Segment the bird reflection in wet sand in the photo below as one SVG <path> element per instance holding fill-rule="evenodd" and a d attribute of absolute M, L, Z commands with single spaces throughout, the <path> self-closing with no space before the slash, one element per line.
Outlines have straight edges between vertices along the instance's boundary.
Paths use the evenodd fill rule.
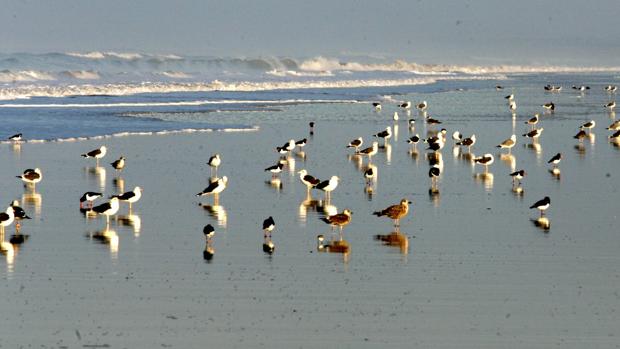
<path fill-rule="evenodd" d="M 544 217 L 540 217 L 536 219 L 531 219 L 531 220 L 534 225 L 535 226 L 541 229 L 546 233 L 549 232 L 551 224 L 550 220 L 548 218 Z"/>
<path fill-rule="evenodd" d="M 115 220 L 119 225 L 129 227 L 133 230 L 135 238 L 139 236 L 141 231 L 141 219 L 139 215 L 133 214 L 129 214 L 127 215 L 122 215 L 116 216 Z"/>
<path fill-rule="evenodd" d="M 305 199 L 300 203 L 298 211 L 298 214 L 300 222 L 305 223 L 307 220 L 307 214 L 308 210 L 318 212 L 318 206 L 322 203 L 318 200 L 313 199 L 309 193 L 308 193 Z"/>
<path fill-rule="evenodd" d="M 217 221 L 218 226 L 222 227 L 226 227 L 227 223 L 227 213 L 224 207 L 220 205 L 207 205 L 200 203 L 197 205 L 199 206 L 206 210 L 207 213 Z"/>
<path fill-rule="evenodd" d="M 125 182 L 122 176 L 115 176 L 112 181 L 112 183 L 114 190 L 118 193 L 124 193 L 125 191 Z"/>
<path fill-rule="evenodd" d="M 215 233 L 215 231 L 212 225 L 211 224 L 207 224 L 203 229 L 203 234 L 205 238 L 206 242 L 206 244 L 203 253 L 203 258 L 208 262 L 210 262 L 213 258 L 215 251 L 213 247 L 212 246 L 212 239 Z"/>
<path fill-rule="evenodd" d="M 343 254 L 344 262 L 348 261 L 348 257 L 351 251 L 350 244 L 345 240 L 341 238 L 337 240 L 333 240 L 326 242 L 324 235 L 317 235 L 317 252 L 323 252 L 338 253 Z"/>
<path fill-rule="evenodd" d="M 378 168 L 374 165 L 370 164 L 364 173 L 365 183 L 364 191 L 368 196 L 369 199 L 372 199 L 372 195 L 374 194 L 375 188 L 375 184 L 377 183 L 378 173 Z"/>
<path fill-rule="evenodd" d="M 264 239 L 262 246 L 263 252 L 269 255 L 271 255 L 274 253 L 275 249 L 275 245 L 272 240 L 271 237 L 272 236 L 265 236 Z"/>
<path fill-rule="evenodd" d="M 515 171 L 516 165 L 516 159 L 514 155 L 510 154 L 500 154 L 500 160 L 509 167 L 511 171 Z"/>
<path fill-rule="evenodd" d="M 494 182 L 494 177 L 493 173 L 477 173 L 474 175 L 474 179 L 483 183 L 484 186 L 486 191 L 488 191 L 492 190 Z"/>
<path fill-rule="evenodd" d="M 11 143 L 10 148 L 14 155 L 18 157 L 21 153 L 21 143 Z"/>
<path fill-rule="evenodd" d="M 385 235 L 379 234 L 374 236 L 375 240 L 383 242 L 384 245 L 388 246 L 399 247 L 401 254 L 407 254 L 409 247 L 409 240 L 407 236 L 403 234 L 398 231 L 395 231 Z"/>
<path fill-rule="evenodd" d="M 96 231 L 88 234 L 87 236 L 92 240 L 94 240 L 109 246 L 111 257 L 113 259 L 118 259 L 119 243 L 119 237 L 117 233 L 113 230 L 107 228 L 107 229 L 100 231 Z"/>
<path fill-rule="evenodd" d="M 34 192 L 24 193 L 21 198 L 21 201 L 26 209 L 29 211 L 33 211 L 35 217 L 39 217 L 41 214 L 42 198 L 42 194 Z"/>
<path fill-rule="evenodd" d="M 3 229 L 0 229 L 0 253 L 6 257 L 7 271 L 12 273 L 13 269 L 13 265 L 15 257 L 16 247 L 13 243 L 5 241 L 5 234 Z"/>
<path fill-rule="evenodd" d="M 106 177 L 106 170 L 105 168 L 101 166 L 96 166 L 98 167 L 84 167 L 84 172 L 86 176 L 89 180 L 95 181 L 98 186 L 98 188 L 101 192 L 105 191 Z"/>
<path fill-rule="evenodd" d="M 276 190 L 278 192 L 282 190 L 283 186 L 283 184 L 280 178 L 272 178 L 269 180 L 265 181 L 265 184 L 269 187 Z"/>

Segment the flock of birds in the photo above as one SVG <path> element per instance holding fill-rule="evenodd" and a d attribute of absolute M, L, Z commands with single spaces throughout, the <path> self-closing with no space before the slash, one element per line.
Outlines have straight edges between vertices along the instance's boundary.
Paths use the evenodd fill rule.
<path fill-rule="evenodd" d="M 406 140 L 411 146 L 410 152 L 417 154 L 417 145 L 425 143 L 429 165 L 428 176 L 431 182 L 429 193 L 433 195 L 439 193 L 438 180 L 443 171 L 441 152 L 448 142 L 446 129 L 432 130 L 433 126 L 443 123 L 427 114 L 429 104 L 425 101 L 416 104 L 406 101 L 397 105 L 408 112 L 414 106 L 430 128 L 425 139 L 416 134 Z M 110 218 L 119 212 L 121 202 L 128 203 L 130 215 L 133 205 L 142 197 L 142 187 L 136 186 L 134 190 L 110 196 L 108 201 L 95 206 L 95 201 L 104 197 L 104 193 L 88 191 L 80 197 L 80 211 L 86 215 L 106 217 L 106 230 L 110 223 Z M 363 148 L 364 137 L 357 137 L 346 144 L 346 148 L 353 149 L 352 157 L 358 158 L 363 163 L 363 159 L 367 159 L 367 164 L 362 170 L 368 190 L 372 192 L 372 183 L 377 177 L 378 167 L 372 164 L 372 157 L 387 146 L 393 134 L 391 126 L 371 136 L 382 141 L 374 140 L 369 147 Z M 339 212 L 327 210 L 321 220 L 338 231 L 329 242 L 323 234 L 317 236 L 317 251 L 349 254 L 350 246 L 343 236 L 343 230 L 352 220 L 353 213 L 349 208 Z M 388 235 L 379 235 L 375 238 L 390 245 L 407 246 L 407 237 L 399 232 L 400 220 L 408 215 L 412 202 L 404 197 L 400 202 L 372 214 L 378 217 L 386 217 L 393 220 L 395 231 Z M 489 175 L 488 168 L 494 163 L 495 157 L 490 153 L 475 157 L 471 152 L 477 141 L 475 133 L 466 138 L 458 131 L 453 131 L 452 136 L 453 146 L 468 150 L 464 155 L 473 163 L 484 167 L 482 178 Z M 207 162 L 211 169 L 208 185 L 195 196 L 213 196 L 215 206 L 222 192 L 227 188 L 228 176 L 218 176 L 218 169 L 222 163 L 221 154 L 214 154 Z M 297 141 L 292 139 L 274 149 L 280 156 L 275 164 L 264 169 L 271 175 L 272 181 L 279 181 L 278 175 L 288 166 L 293 152 L 297 149 L 301 150 L 308 144 L 308 138 Z M 329 208 L 332 192 L 338 188 L 340 177 L 334 176 L 326 180 L 320 180 L 303 169 L 298 172 L 300 182 L 307 188 L 307 198 L 313 189 L 324 192 L 324 202 Z M 20 232 L 20 221 L 31 219 L 15 200 L 0 216 L 0 232 L 4 242 L 4 229 L 15 222 L 16 232 L 11 241 L 15 243 L 24 242 Z M 276 248 L 271 235 L 277 225 L 271 216 L 263 221 L 263 252 L 273 254 Z M 542 116 L 537 114 L 525 122 L 530 130 L 521 136 L 531 141 L 531 147 L 536 147 L 544 129 L 537 128 Z M 529 209 L 537 209 L 541 216 L 535 221 L 535 225 L 548 229 L 550 224 L 544 213 L 551 206 L 551 199 L 546 196 L 531 205 Z M 17 178 L 34 191 L 36 186 L 44 178 L 41 169 L 25 169 Z M 206 245 L 203 257 L 208 260 L 213 259 L 214 251 L 212 242 L 216 229 L 209 223 L 203 229 Z M 596 124 L 594 119 L 579 126 L 574 138 L 581 142 L 588 137 Z M 523 193 L 521 181 L 527 174 L 523 168 L 509 174 L 512 178 L 514 193 Z M 95 159 L 98 168 L 100 160 L 107 154 L 106 145 L 80 155 L 88 159 Z M 517 142 L 517 136 L 513 134 L 495 146 L 508 152 L 503 155 L 509 155 Z M 610 124 L 606 129 L 614 132 L 607 138 L 620 145 L 620 119 Z M 562 154 L 558 153 L 547 161 L 552 167 L 549 172 L 559 177 Z M 515 95 L 504 96 L 514 119 L 517 106 Z M 117 171 L 123 171 L 127 159 L 122 156 L 110 164 Z M 552 114 L 557 109 L 554 102 L 542 104 L 547 114 Z M 562 86 L 546 85 L 543 90 L 553 93 L 561 92 Z M 23 142 L 22 133 L 9 137 L 10 142 Z M 411 133 L 415 130 L 417 120 L 409 118 L 408 122 Z M 612 113 L 617 104 L 613 101 L 603 106 Z M 615 94 L 617 87 L 610 85 L 603 88 L 610 94 Z M 574 90 L 582 92 L 590 90 L 589 86 L 573 86 Z M 379 113 L 382 109 L 382 103 L 374 102 L 372 107 Z M 310 136 L 314 134 L 315 122 L 309 122 Z M 393 116 L 395 123 L 400 118 L 396 111 Z M 503 86 L 495 86 L 498 91 L 504 90 Z"/>

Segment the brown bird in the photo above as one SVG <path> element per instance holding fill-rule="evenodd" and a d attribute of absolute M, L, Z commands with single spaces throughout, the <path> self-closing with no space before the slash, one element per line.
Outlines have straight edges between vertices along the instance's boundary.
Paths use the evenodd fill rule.
<path fill-rule="evenodd" d="M 338 226 L 340 229 L 340 233 L 342 233 L 342 230 L 344 226 L 349 224 L 351 220 L 351 217 L 352 213 L 349 209 L 345 209 L 342 213 L 340 213 L 320 219 L 323 221 L 328 224 L 332 225 L 332 227 Z"/>
<path fill-rule="evenodd" d="M 344 240 L 340 240 L 332 241 L 328 243 L 324 243 L 325 239 L 323 235 L 317 235 L 317 250 L 320 252 L 326 252 L 339 253 L 348 254 L 350 251 L 350 246 L 348 242 Z"/>
<path fill-rule="evenodd" d="M 399 204 L 391 206 L 381 211 L 377 211 L 373 213 L 375 215 L 379 217 L 386 216 L 394 220 L 394 226 L 399 228 L 399 222 L 402 217 L 406 216 L 409 210 L 409 206 L 412 202 L 406 199 L 402 199 Z"/>

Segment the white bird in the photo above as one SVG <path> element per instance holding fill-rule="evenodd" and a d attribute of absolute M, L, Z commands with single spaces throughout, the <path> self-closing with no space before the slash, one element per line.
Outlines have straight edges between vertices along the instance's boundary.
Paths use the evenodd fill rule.
<path fill-rule="evenodd" d="M 207 163 L 211 168 L 211 176 L 213 177 L 217 177 L 217 170 L 221 163 L 221 159 L 220 154 L 216 153 L 210 157 Z"/>
<path fill-rule="evenodd" d="M 92 210 L 93 211 L 101 215 L 105 215 L 106 217 L 106 226 L 109 227 L 109 218 L 111 215 L 115 215 L 118 211 L 120 207 L 118 197 L 112 197 L 109 202 L 93 207 Z"/>
<path fill-rule="evenodd" d="M 609 110 L 611 110 L 615 109 L 616 105 L 616 102 L 614 101 L 611 102 L 606 104 L 605 107 L 606 108 Z"/>
<path fill-rule="evenodd" d="M 326 200 L 329 201 L 331 197 L 331 192 L 336 189 L 339 183 L 339 177 L 337 176 L 333 176 L 328 180 L 324 181 L 315 186 L 315 188 L 324 191 L 326 195 Z"/>
<path fill-rule="evenodd" d="M 113 198 L 117 198 L 121 201 L 126 202 L 129 204 L 129 212 L 131 212 L 132 204 L 140 200 L 143 191 L 141 187 L 137 186 L 136 186 L 133 191 L 129 191 L 124 193 L 120 195 L 115 195 L 111 197 Z"/>
<path fill-rule="evenodd" d="M 95 158 L 96 160 L 96 166 L 99 166 L 99 159 L 103 158 L 106 155 L 107 151 L 107 147 L 104 145 L 99 148 L 83 154 L 81 154 L 82 157 L 87 158 Z"/>
<path fill-rule="evenodd" d="M 398 121 L 399 119 L 399 117 L 398 112 L 395 111 L 393 115 L 393 119 L 394 121 Z"/>
<path fill-rule="evenodd" d="M 222 178 L 216 178 L 210 182 L 210 184 L 201 192 L 195 195 L 197 196 L 201 196 L 215 194 L 213 195 L 221 193 L 225 188 L 226 188 L 228 180 L 227 176 L 223 176 Z"/>
<path fill-rule="evenodd" d="M 16 177 L 21 179 L 24 183 L 32 185 L 34 188 L 42 179 L 42 173 L 40 169 L 38 168 L 34 168 L 36 169 L 26 169 L 23 173 L 22 175 L 16 176 Z"/>
<path fill-rule="evenodd" d="M 512 147 L 514 147 L 516 143 L 516 136 L 514 133 L 511 137 L 505 140 L 498 145 L 497 144 L 497 148 L 508 149 L 510 155 Z"/>
<path fill-rule="evenodd" d="M 488 171 L 488 166 L 492 164 L 494 161 L 494 157 L 492 154 L 488 153 L 486 154 L 485 154 L 481 157 L 474 158 L 474 162 L 482 165 L 485 166 L 485 173 L 489 172 Z"/>

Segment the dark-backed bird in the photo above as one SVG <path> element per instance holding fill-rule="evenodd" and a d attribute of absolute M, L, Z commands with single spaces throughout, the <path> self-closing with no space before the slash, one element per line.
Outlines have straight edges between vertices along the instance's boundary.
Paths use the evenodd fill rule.
<path fill-rule="evenodd" d="M 331 192 L 336 189 L 339 183 L 339 177 L 337 176 L 333 176 L 328 180 L 326 180 L 321 182 L 314 187 L 315 188 L 319 190 L 324 191 L 327 199 L 328 201 L 331 197 Z"/>
<path fill-rule="evenodd" d="M 345 147 L 350 148 L 354 148 L 357 153 L 359 148 L 363 143 L 363 138 L 361 137 L 359 137 L 349 142 L 349 144 Z"/>
<path fill-rule="evenodd" d="M 296 141 L 295 144 L 296 147 L 301 148 L 305 147 L 307 144 L 307 138 L 303 138 L 303 139 Z"/>
<path fill-rule="evenodd" d="M 488 153 L 480 157 L 477 157 L 473 159 L 475 163 L 485 166 L 485 173 L 489 172 L 488 171 L 488 166 L 490 166 L 494 161 L 494 157 L 492 154 Z"/>
<path fill-rule="evenodd" d="M 382 107 L 382 104 L 378 102 L 373 102 L 372 104 L 376 112 L 377 111 L 381 111 Z"/>
<path fill-rule="evenodd" d="M 42 173 L 40 169 L 38 168 L 34 168 L 36 169 L 26 169 L 23 173 L 22 175 L 16 176 L 16 177 L 21 179 L 24 183 L 32 185 L 33 187 L 42 180 Z"/>
<path fill-rule="evenodd" d="M 617 140 L 620 139 L 620 130 L 617 131 L 613 133 L 613 134 L 609 136 L 609 139 Z"/>
<path fill-rule="evenodd" d="M 514 185 L 515 181 L 518 181 L 520 184 L 522 179 L 526 176 L 526 171 L 524 170 L 519 170 L 509 174 L 511 177 Z"/>
<path fill-rule="evenodd" d="M 19 142 L 22 141 L 22 133 L 17 133 L 19 134 L 15 134 L 9 137 L 8 136 L 8 140 L 15 142 Z"/>
<path fill-rule="evenodd" d="M 131 210 L 132 204 L 140 200 L 142 193 L 143 189 L 141 187 L 137 186 L 134 189 L 134 190 L 126 192 L 120 195 L 115 195 L 111 197 L 113 198 L 117 198 L 121 201 L 126 202 L 129 204 L 129 209 L 131 213 Z"/>
<path fill-rule="evenodd" d="M 559 164 L 562 158 L 562 157 L 561 153 L 557 153 L 547 162 L 555 167 Z"/>
<path fill-rule="evenodd" d="M 406 101 L 400 104 L 399 105 L 400 108 L 406 109 L 410 109 L 411 107 L 411 103 L 410 101 Z"/>
<path fill-rule="evenodd" d="M 591 129 L 595 127 L 596 123 L 594 120 L 591 120 L 581 125 L 579 128 L 583 130 L 587 130 L 589 133 Z"/>
<path fill-rule="evenodd" d="M 15 199 L 11 204 L 10 206 L 13 210 L 15 222 L 15 225 L 16 233 L 20 233 L 19 232 L 21 226 L 20 221 L 27 219 L 32 219 L 26 213 L 23 208 L 19 206 L 19 202 Z"/>
<path fill-rule="evenodd" d="M 544 216 L 544 212 L 549 208 L 550 204 L 550 198 L 547 196 L 533 204 L 530 208 L 531 209 L 535 208 L 539 210 L 540 212 L 541 217 Z"/>
<path fill-rule="evenodd" d="M 417 104 L 416 107 L 417 109 L 421 111 L 425 111 L 428 107 L 428 105 L 426 101 L 422 101 L 422 102 Z"/>
<path fill-rule="evenodd" d="M 392 136 L 392 131 L 390 126 L 389 125 L 386 129 L 378 133 L 373 135 L 373 137 L 376 137 L 384 139 L 384 142 L 387 142 Z"/>
<path fill-rule="evenodd" d="M 98 167 L 99 163 L 99 159 L 103 158 L 106 155 L 107 151 L 107 147 L 104 145 L 97 149 L 88 152 L 80 155 L 85 158 L 95 158 L 96 160 L 96 164 Z"/>
<path fill-rule="evenodd" d="M 372 213 L 378 217 L 386 216 L 393 220 L 394 220 L 394 226 L 398 227 L 400 224 L 400 219 L 407 215 L 409 210 L 409 206 L 412 202 L 406 199 L 402 199 L 399 204 L 393 205 L 386 208 L 380 211 L 378 211 Z"/>
<path fill-rule="evenodd" d="M 364 175 L 365 180 L 366 178 L 366 183 L 369 184 L 376 176 L 377 175 L 376 170 L 376 166 L 370 166 L 365 170 Z"/>
<path fill-rule="evenodd" d="M 265 237 L 271 237 L 271 232 L 274 230 L 275 226 L 275 222 L 272 216 L 269 216 L 268 218 L 263 221 L 262 229 L 263 229 Z"/>
<path fill-rule="evenodd" d="M 463 135 L 457 130 L 458 131 L 454 131 L 452 135 L 452 138 L 455 143 L 457 143 L 463 140 Z"/>
<path fill-rule="evenodd" d="M 80 209 L 82 209 L 85 202 L 87 202 L 89 206 L 89 208 L 93 208 L 93 203 L 96 199 L 100 198 L 104 195 L 103 194 L 98 192 L 92 192 L 88 191 L 90 192 L 86 192 L 81 196 L 80 201 Z"/>
<path fill-rule="evenodd" d="M 515 97 L 514 94 L 510 94 L 510 95 L 503 97 L 508 100 L 510 100 L 508 101 L 514 100 Z"/>
<path fill-rule="evenodd" d="M 435 125 L 442 124 L 442 122 L 437 119 L 431 117 L 427 117 L 429 118 L 426 118 L 426 123 L 429 125 Z"/>
<path fill-rule="evenodd" d="M 279 160 L 279 162 L 275 165 L 269 167 L 264 170 L 272 173 L 272 178 L 276 178 L 278 174 L 282 172 L 284 165 L 287 162 L 284 160 Z"/>
<path fill-rule="evenodd" d="M 587 137 L 587 132 L 582 129 L 580 129 L 576 135 L 575 134 L 574 138 L 579 140 L 580 141 Z"/>
<path fill-rule="evenodd" d="M 516 135 L 512 134 L 511 137 L 505 140 L 495 147 L 498 147 L 496 148 L 508 149 L 509 151 L 508 153 L 510 154 L 511 153 L 511 149 L 515 146 L 516 142 Z"/>
<path fill-rule="evenodd" d="M 361 151 L 356 152 L 361 155 L 368 156 L 369 158 L 369 162 L 371 161 L 372 157 L 373 156 L 377 154 L 378 150 L 378 143 L 377 141 L 373 141 L 372 146 L 361 150 Z"/>
<path fill-rule="evenodd" d="M 227 176 L 223 176 L 222 178 L 216 178 L 210 182 L 210 184 L 201 192 L 195 195 L 197 196 L 201 196 L 214 194 L 218 194 L 220 193 L 226 188 L 228 180 Z"/>
<path fill-rule="evenodd" d="M 549 102 L 544 104 L 543 103 L 542 107 L 547 110 L 550 111 L 554 111 L 555 109 L 555 104 L 553 102 Z"/>
<path fill-rule="evenodd" d="M 309 175 L 306 169 L 303 169 L 298 172 L 299 176 L 300 174 L 300 179 L 303 184 L 307 187 L 308 192 L 314 187 L 320 183 L 319 179 Z"/>
<path fill-rule="evenodd" d="M 219 153 L 216 153 L 210 157 L 207 163 L 210 166 L 211 170 L 211 176 L 217 177 L 217 170 L 218 168 L 221 164 L 221 157 Z"/>
<path fill-rule="evenodd" d="M 462 141 L 455 143 L 460 146 L 464 146 L 468 147 L 468 151 L 471 151 L 471 147 L 476 144 L 476 135 L 474 134 L 470 137 L 462 139 Z"/>
<path fill-rule="evenodd" d="M 407 139 L 407 143 L 411 145 L 415 149 L 420 140 L 420 138 L 418 134 L 416 134 Z"/>
<path fill-rule="evenodd" d="M 616 120 L 618 121 L 614 121 L 610 126 L 605 129 L 609 130 L 620 130 L 620 120 Z"/>
<path fill-rule="evenodd" d="M 608 109 L 609 110 L 613 110 L 616 106 L 616 102 L 614 101 L 607 103 L 604 107 Z"/>
<path fill-rule="evenodd" d="M 572 86 L 572 89 L 577 90 L 581 92 L 583 92 L 587 90 L 590 90 L 590 88 L 591 87 L 582 85 L 580 86 Z"/>
<path fill-rule="evenodd" d="M 98 214 L 106 216 L 106 225 L 108 228 L 109 224 L 109 218 L 111 215 L 115 215 L 118 211 L 120 207 L 118 197 L 112 197 L 109 202 L 104 203 L 100 205 L 93 207 L 92 210 Z"/>
<path fill-rule="evenodd" d="M 500 91 L 504 89 L 504 87 L 500 85 L 496 85 L 495 88 L 497 91 Z"/>
<path fill-rule="evenodd" d="M 608 85 L 604 87 L 604 90 L 610 93 L 613 93 L 617 91 L 617 86 L 613 85 Z"/>
<path fill-rule="evenodd" d="M 214 235 L 215 234 L 215 230 L 213 226 L 211 224 L 207 224 L 203 229 L 203 233 L 206 239 L 206 243 L 210 243 L 211 239 Z"/>
<path fill-rule="evenodd" d="M 542 133 L 544 129 L 545 128 L 541 128 L 539 129 L 534 129 L 531 131 L 522 135 L 523 136 L 528 138 L 537 139 L 539 138 Z"/>
<path fill-rule="evenodd" d="M 314 130 L 315 122 L 311 121 L 310 123 L 309 121 L 309 133 L 311 136 L 314 135 Z"/>
<path fill-rule="evenodd" d="M 121 155 L 120 158 L 111 163 L 112 166 L 115 170 L 120 171 L 125 167 L 126 158 L 125 157 Z"/>
<path fill-rule="evenodd" d="M 525 124 L 530 125 L 532 129 L 533 129 L 535 125 L 539 122 L 539 114 L 535 114 L 534 116 L 526 121 Z"/>
<path fill-rule="evenodd" d="M 0 231 L 2 236 L 4 236 L 4 228 L 9 225 L 12 224 L 15 219 L 14 211 L 12 207 L 10 205 L 6 210 L 5 212 L 1 212 L 0 215 Z"/>

